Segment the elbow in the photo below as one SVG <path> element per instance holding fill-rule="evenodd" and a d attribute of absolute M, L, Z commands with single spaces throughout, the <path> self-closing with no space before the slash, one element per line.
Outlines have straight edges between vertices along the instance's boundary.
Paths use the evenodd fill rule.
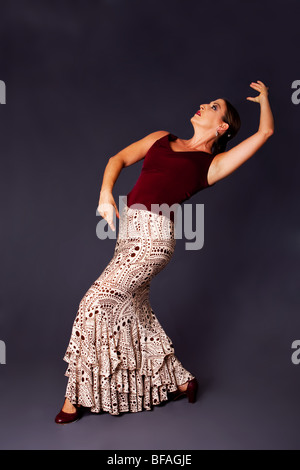
<path fill-rule="evenodd" d="M 265 133 L 267 139 L 271 137 L 274 133 L 274 129 L 272 128 L 271 128 L 266 131 L 265 132 Z"/>
<path fill-rule="evenodd" d="M 271 128 L 266 130 L 260 131 L 260 133 L 263 137 L 266 140 L 270 138 L 274 133 L 274 129 Z"/>

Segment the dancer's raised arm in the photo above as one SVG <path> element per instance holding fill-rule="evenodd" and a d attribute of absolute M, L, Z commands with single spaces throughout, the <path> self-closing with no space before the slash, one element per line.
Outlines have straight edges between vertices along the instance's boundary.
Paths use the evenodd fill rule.
<path fill-rule="evenodd" d="M 273 135 L 274 131 L 274 121 L 268 97 L 268 88 L 260 81 L 250 83 L 250 85 L 253 89 L 259 92 L 259 95 L 255 97 L 247 97 L 247 100 L 255 102 L 260 104 L 260 119 L 258 131 L 234 147 L 229 150 L 216 155 L 210 167 L 208 175 L 208 183 L 211 185 L 232 173 L 234 171 L 257 152 L 260 147 L 265 144 L 269 137 Z"/>

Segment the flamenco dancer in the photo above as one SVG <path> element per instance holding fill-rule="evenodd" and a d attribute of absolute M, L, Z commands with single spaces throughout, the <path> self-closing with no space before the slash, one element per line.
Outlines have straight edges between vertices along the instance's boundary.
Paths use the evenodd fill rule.
<path fill-rule="evenodd" d="M 75 422 L 81 415 L 81 410 L 85 407 L 96 413 L 103 411 L 115 415 L 125 412 L 138 412 L 168 400 L 187 396 L 190 402 L 195 402 L 198 385 L 196 377 L 184 367 L 176 356 L 172 342 L 162 327 L 150 305 L 149 296 L 151 280 L 169 263 L 175 250 L 174 223 L 173 212 L 165 214 L 153 209 L 154 204 L 180 205 L 199 191 L 214 185 L 233 172 L 257 152 L 267 141 L 274 131 L 274 122 L 268 96 L 268 88 L 260 80 L 249 85 L 258 95 L 246 99 L 260 105 L 259 130 L 226 152 L 227 143 L 238 133 L 241 122 L 237 111 L 228 100 L 222 98 L 200 105 L 200 109 L 190 118 L 195 133 L 190 139 L 184 140 L 166 131 L 156 131 L 133 143 L 109 159 L 104 172 L 98 207 L 99 213 L 114 231 L 114 213 L 121 221 L 126 220 L 126 232 L 119 231 L 112 259 L 81 300 L 73 326 L 69 343 L 64 358 L 68 365 L 65 375 L 68 379 L 63 406 L 54 421 L 60 424 Z M 120 217 L 112 192 L 115 183 L 122 169 L 144 159 L 140 175 L 135 185 L 127 195 L 127 200 Z"/>

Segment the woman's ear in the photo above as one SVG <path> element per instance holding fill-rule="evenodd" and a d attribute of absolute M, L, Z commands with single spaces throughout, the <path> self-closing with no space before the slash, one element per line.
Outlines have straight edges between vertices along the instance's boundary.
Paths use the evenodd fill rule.
<path fill-rule="evenodd" d="M 229 124 L 228 123 L 224 123 L 220 125 L 219 125 L 217 129 L 218 132 L 223 134 L 226 132 L 229 127 Z"/>

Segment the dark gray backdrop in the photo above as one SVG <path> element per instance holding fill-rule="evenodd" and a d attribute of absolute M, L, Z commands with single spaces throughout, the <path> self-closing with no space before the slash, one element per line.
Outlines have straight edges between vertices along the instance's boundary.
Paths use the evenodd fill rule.
<path fill-rule="evenodd" d="M 299 449 L 300 391 L 300 367 L 291 362 L 291 343 L 300 337 L 299 302 L 299 135 L 300 107 L 291 102 L 291 83 L 300 77 L 298 54 L 300 9 L 298 1 L 159 1 L 49 1 L 1 1 L 0 79 L 7 85 L 7 104 L 1 107 L 1 240 L 2 256 L 0 337 L 7 345 L 7 365 L 0 365 L 0 447 L 6 449 Z M 86 414 L 78 423 L 63 427 L 54 424 L 54 417 L 61 408 L 66 384 L 66 364 L 62 360 L 80 300 L 113 255 L 115 240 L 99 240 L 96 236 L 96 211 L 103 172 L 108 158 L 127 145 L 156 130 L 167 130 L 186 140 L 192 136 L 190 118 L 202 103 L 225 96 L 240 110 L 242 127 L 235 144 L 257 131 L 260 106 L 245 99 L 256 94 L 249 86 L 250 82 L 260 80 L 270 86 L 270 100 L 275 119 L 276 133 L 258 153 L 234 173 L 211 188 L 196 195 L 188 202 L 205 204 L 205 244 L 201 251 L 184 250 L 184 240 L 178 240 L 173 260 L 153 281 L 151 295 L 152 308 L 175 345 L 176 354 L 186 368 L 196 375 L 200 384 L 199 400 L 193 405 L 184 400 L 139 413 L 119 416 Z M 116 201 L 132 188 L 140 172 L 142 161 L 122 171 L 114 189 Z"/>

